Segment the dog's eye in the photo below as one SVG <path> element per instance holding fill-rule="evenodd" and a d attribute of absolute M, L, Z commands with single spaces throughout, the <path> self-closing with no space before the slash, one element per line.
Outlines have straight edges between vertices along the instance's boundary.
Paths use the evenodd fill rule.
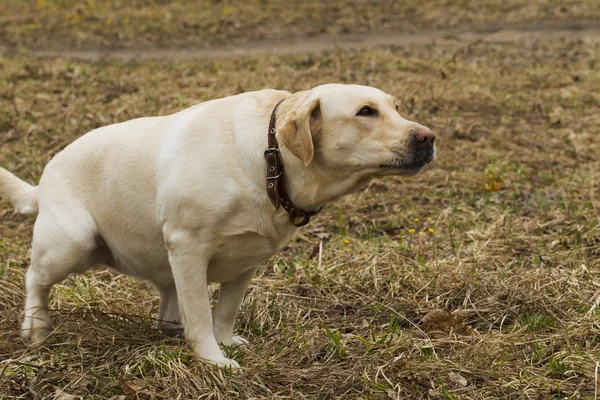
<path fill-rule="evenodd" d="M 376 116 L 378 115 L 378 111 L 369 106 L 363 106 L 356 115 L 359 116 L 368 116 L 366 117 Z"/>

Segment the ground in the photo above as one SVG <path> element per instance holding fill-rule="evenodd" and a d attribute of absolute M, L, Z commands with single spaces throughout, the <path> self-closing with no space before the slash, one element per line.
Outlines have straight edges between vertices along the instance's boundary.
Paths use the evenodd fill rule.
<path fill-rule="evenodd" d="M 244 366 L 240 373 L 219 370 L 196 359 L 185 342 L 165 337 L 152 326 L 159 298 L 148 284 L 104 270 L 71 277 L 55 288 L 50 302 L 56 329 L 42 348 L 33 348 L 20 339 L 18 328 L 24 301 L 23 277 L 28 265 L 33 218 L 18 215 L 0 200 L 0 398 L 178 398 L 505 399 L 596 399 L 600 361 L 600 117 L 600 41 L 598 11 L 591 2 L 514 1 L 450 2 L 403 2 L 407 8 L 390 13 L 393 2 L 300 3 L 297 19 L 285 16 L 280 2 L 265 1 L 252 3 L 202 2 L 204 13 L 187 12 L 191 2 L 151 2 L 87 1 L 70 8 L 66 1 L 6 2 L 0 18 L 3 57 L 0 61 L 0 164 L 30 182 L 37 182 L 46 163 L 73 139 L 96 127 L 141 116 L 164 115 L 205 100 L 266 87 L 301 90 L 326 82 L 360 83 L 378 87 L 398 98 L 402 115 L 432 128 L 438 135 L 438 156 L 433 164 L 415 178 L 384 178 L 338 204 L 326 207 L 284 251 L 263 265 L 246 295 L 235 330 L 250 341 L 249 347 L 226 351 Z M 281 40 L 297 35 L 355 33 L 376 34 L 454 28 L 478 30 L 483 25 L 559 23 L 585 23 L 588 28 L 541 35 L 524 34 L 502 40 L 493 35 L 472 38 L 448 37 L 415 43 L 279 55 L 275 54 L 197 60 L 79 61 L 65 57 L 39 58 L 36 52 L 45 49 L 97 50 L 122 48 L 209 47 L 229 43 Z M 68 16 L 79 16 L 71 25 L 59 22 Z M 130 20 L 116 28 L 118 18 Z M 214 21 L 211 12 L 224 14 Z"/>

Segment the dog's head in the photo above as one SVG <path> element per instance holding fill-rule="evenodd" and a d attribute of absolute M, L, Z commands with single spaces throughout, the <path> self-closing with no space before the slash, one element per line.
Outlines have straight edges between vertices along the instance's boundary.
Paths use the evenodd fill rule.
<path fill-rule="evenodd" d="M 414 175 L 435 157 L 435 136 L 431 130 L 417 123 L 409 121 L 400 116 L 397 103 L 393 97 L 373 87 L 353 85 L 330 84 L 320 86 L 308 91 L 298 92 L 282 103 L 277 125 L 279 138 L 286 148 L 307 166 L 315 165 L 329 171 L 338 171 L 355 175 L 357 180 L 388 175 Z"/>

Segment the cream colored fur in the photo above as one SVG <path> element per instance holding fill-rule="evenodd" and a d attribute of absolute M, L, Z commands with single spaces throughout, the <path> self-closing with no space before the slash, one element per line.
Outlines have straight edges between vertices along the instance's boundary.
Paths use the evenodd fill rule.
<path fill-rule="evenodd" d="M 159 328 L 174 334 L 183 322 L 186 339 L 192 344 L 197 355 L 220 366 L 240 367 L 236 361 L 226 358 L 218 344 L 239 345 L 247 342 L 233 334 L 234 319 L 246 289 L 259 264 L 283 248 L 297 232 L 283 209 L 274 209 L 265 192 L 265 164 L 263 153 L 267 146 L 267 132 L 270 115 L 276 103 L 285 97 L 276 120 L 289 195 L 298 208 L 316 209 L 359 189 L 373 178 L 389 175 L 412 175 L 433 158 L 435 150 L 414 144 L 414 129 L 427 129 L 404 119 L 397 113 L 393 98 L 375 88 L 333 84 L 294 94 L 285 91 L 263 90 L 206 102 L 169 116 L 137 119 L 97 129 L 81 137 L 53 158 L 47 166 L 37 187 L 32 187 L 0 167 L 0 194 L 24 214 L 39 212 L 34 229 L 31 264 L 26 276 L 27 295 L 22 334 L 37 343 L 44 339 L 51 324 L 47 308 L 50 287 L 73 273 L 81 273 L 98 264 L 110 265 L 123 273 L 151 281 L 160 291 Z M 218 304 L 212 314 L 207 286 L 211 282 L 222 282 Z M 356 116 L 365 104 L 378 110 L 378 116 Z"/>

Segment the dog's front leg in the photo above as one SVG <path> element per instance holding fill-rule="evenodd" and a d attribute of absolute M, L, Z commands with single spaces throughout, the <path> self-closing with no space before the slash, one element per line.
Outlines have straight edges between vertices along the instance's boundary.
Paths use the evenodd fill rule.
<path fill-rule="evenodd" d="M 221 367 L 239 368 L 239 364 L 234 360 L 229 359 L 224 356 L 214 336 L 212 318 L 208 290 L 207 272 L 210 259 L 214 249 L 199 242 L 198 232 L 165 230 L 165 240 L 177 290 L 184 327 L 186 340 L 194 347 L 194 352 L 200 357 Z"/>
<path fill-rule="evenodd" d="M 217 342 L 227 345 L 232 345 L 236 346 L 248 344 L 247 340 L 239 336 L 233 336 L 233 327 L 236 314 L 240 306 L 247 288 L 252 278 L 258 267 L 253 268 L 231 280 L 221 283 L 218 302 L 213 315 L 214 332 Z"/>

